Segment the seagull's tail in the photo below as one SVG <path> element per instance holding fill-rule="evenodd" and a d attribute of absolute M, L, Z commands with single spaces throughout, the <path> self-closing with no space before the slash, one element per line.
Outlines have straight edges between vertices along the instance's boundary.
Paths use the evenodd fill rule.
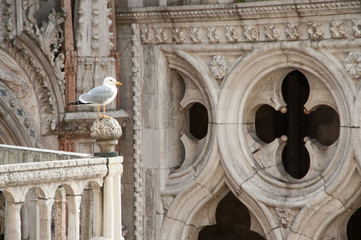
<path fill-rule="evenodd" d="M 85 103 L 80 101 L 79 99 L 78 101 L 74 102 L 68 103 L 68 105 L 85 105 L 90 103 Z"/>

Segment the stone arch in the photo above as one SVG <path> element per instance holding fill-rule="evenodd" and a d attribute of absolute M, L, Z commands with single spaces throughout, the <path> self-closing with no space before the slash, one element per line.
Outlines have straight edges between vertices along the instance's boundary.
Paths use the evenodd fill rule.
<path fill-rule="evenodd" d="M 218 125 L 216 131 L 222 162 L 229 185 L 232 191 L 242 193 L 263 204 L 265 209 L 269 209 L 265 215 L 271 223 L 265 231 L 285 235 L 276 227 L 280 225 L 292 226 L 292 235 L 300 237 L 303 231 L 313 231 L 304 226 L 304 219 L 319 214 L 327 208 L 322 202 L 333 202 L 329 195 L 338 194 L 337 188 L 344 184 L 347 174 L 355 168 L 352 164 L 351 133 L 351 129 L 347 127 L 341 128 L 338 142 L 343 144 L 336 144 L 333 157 L 329 160 L 328 165 L 316 170 L 301 180 L 297 180 L 286 177 L 277 169 L 277 165 L 265 165 L 265 162 L 258 162 L 254 154 L 262 154 L 255 141 L 249 141 L 252 137 L 252 116 L 257 108 L 250 108 L 248 103 L 252 101 L 265 101 L 276 110 L 280 110 L 285 104 L 283 100 L 274 90 L 289 72 L 296 70 L 300 71 L 323 95 L 326 90 L 329 97 L 323 99 L 311 96 L 305 106 L 309 109 L 324 103 L 337 111 L 340 116 L 340 126 L 351 126 L 352 96 L 344 93 L 354 93 L 354 87 L 351 81 L 338 66 L 334 59 L 316 50 L 306 47 L 301 51 L 293 48 L 292 43 L 288 45 L 274 45 L 270 47 L 257 49 L 242 57 L 234 64 L 229 74 L 222 82 L 217 114 Z M 264 99 L 258 95 L 254 94 L 254 90 L 261 81 L 269 82 L 269 93 L 264 89 Z M 269 148 L 278 149 L 282 142 L 275 142 Z M 283 216 L 291 216 L 287 224 L 282 222 Z M 315 222 L 322 223 L 320 219 L 314 218 Z M 343 203 L 347 200 L 342 198 L 338 201 Z M 346 210 L 339 206 L 339 212 Z M 294 196 L 286 188 L 293 190 Z M 297 192 L 302 192 L 302 197 L 298 196 Z M 346 187 L 341 190 L 347 192 Z M 278 239 L 270 236 L 269 239 Z M 347 149 L 343 147 L 347 145 Z"/>
<path fill-rule="evenodd" d="M 219 203 L 230 191 L 227 181 L 225 179 L 224 172 L 219 162 L 217 165 L 209 164 L 196 180 L 194 183 L 189 185 L 172 200 L 168 210 L 165 214 L 164 220 L 162 226 L 162 239 L 182 239 L 197 240 L 199 232 L 206 226 L 216 224 L 215 213 Z M 270 228 L 267 215 L 267 209 L 261 204 L 256 202 L 251 198 L 244 194 L 240 194 L 236 197 L 248 208 L 251 219 L 251 230 L 256 232 L 266 238 L 266 233 L 274 239 L 280 239 L 280 234 L 277 232 L 264 232 Z"/>
<path fill-rule="evenodd" d="M 61 50 L 61 44 L 63 40 L 63 34 L 60 25 L 64 19 L 62 13 L 58 13 L 52 12 L 43 23 L 40 29 L 33 15 L 36 11 L 37 4 L 31 4 L 27 2 L 22 3 L 22 7 L 17 9 L 22 12 L 15 12 L 16 6 L 15 1 L 8 1 L 7 8 L 4 8 L 3 19 L 7 26 L 7 31 L 4 32 L 4 37 L 0 42 L 0 46 L 1 56 L 7 55 L 15 61 L 18 66 L 19 71 L 13 74 L 18 75 L 24 73 L 28 81 L 23 89 L 27 90 L 31 92 L 28 96 L 22 97 L 17 96 L 18 99 L 33 117 L 32 121 L 37 136 L 48 135 L 56 129 L 56 125 L 62 120 L 64 114 L 65 94 L 65 79 L 62 70 L 64 66 L 64 56 Z M 12 82 L 20 86 L 20 78 L 12 78 Z M 36 147 L 36 145 L 27 143 L 16 143 L 22 145 Z M 33 107 L 28 107 L 29 103 L 34 103 Z"/>
<path fill-rule="evenodd" d="M 206 110 L 208 117 L 208 130 L 206 136 L 202 139 L 192 139 L 189 134 L 183 132 L 180 138 L 185 149 L 185 159 L 180 167 L 171 173 L 165 187 L 164 192 L 172 191 L 174 195 L 174 189 L 179 190 L 184 187 L 185 183 L 184 181 L 189 182 L 194 178 L 194 169 L 197 168 L 206 157 L 212 144 L 214 133 L 213 123 L 215 116 L 214 107 L 217 103 L 217 99 L 218 83 L 209 77 L 207 66 L 199 65 L 197 59 L 193 56 L 186 52 L 180 51 L 169 51 L 164 47 L 163 52 L 167 60 L 168 67 L 166 75 L 171 75 L 170 71 L 175 71 L 183 79 L 185 87 L 184 95 L 179 104 L 182 109 L 188 109 L 193 105 L 197 103 L 203 105 Z M 165 78 L 163 81 L 168 82 Z M 167 188 L 168 185 L 172 187 Z"/>

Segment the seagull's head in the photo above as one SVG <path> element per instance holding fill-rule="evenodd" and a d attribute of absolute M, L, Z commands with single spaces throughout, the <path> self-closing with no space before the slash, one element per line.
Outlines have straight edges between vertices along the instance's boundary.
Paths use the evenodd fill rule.
<path fill-rule="evenodd" d="M 106 77 L 103 82 L 104 85 L 112 86 L 121 85 L 119 86 L 123 85 L 119 82 L 117 82 L 115 78 L 111 77 Z"/>

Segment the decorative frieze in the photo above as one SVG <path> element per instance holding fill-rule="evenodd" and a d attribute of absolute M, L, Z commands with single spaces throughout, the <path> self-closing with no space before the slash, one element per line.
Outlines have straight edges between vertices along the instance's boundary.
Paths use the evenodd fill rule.
<path fill-rule="evenodd" d="M 182 24 L 166 24 L 162 23 L 142 24 L 140 30 L 140 36 L 143 44 L 169 44 L 173 43 L 180 44 L 185 44 L 189 43 L 194 44 L 221 44 L 228 43 L 251 42 L 276 41 L 284 41 L 307 40 L 316 41 L 326 39 L 355 38 L 361 37 L 361 22 L 353 19 L 347 19 L 340 21 L 322 21 L 317 22 L 313 21 L 297 22 L 299 21 L 285 23 L 263 24 L 238 24 L 233 21 L 226 25 L 218 25 L 214 24 L 210 25 L 205 24 L 197 27 L 188 27 Z M 352 31 L 349 31 L 348 26 L 352 26 Z"/>

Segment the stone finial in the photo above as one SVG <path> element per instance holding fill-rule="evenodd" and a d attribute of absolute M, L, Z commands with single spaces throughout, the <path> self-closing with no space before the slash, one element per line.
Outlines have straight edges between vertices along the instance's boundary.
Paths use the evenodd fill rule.
<path fill-rule="evenodd" d="M 96 156 L 109 157 L 114 156 L 118 156 L 118 152 L 114 152 L 115 146 L 117 143 L 118 145 L 118 140 L 122 135 L 122 131 L 121 127 L 118 122 L 118 121 L 112 118 L 110 119 L 102 118 L 94 121 L 93 125 L 91 127 L 91 136 L 96 139 L 96 144 L 100 147 L 100 151 L 99 153 L 95 153 Z"/>

